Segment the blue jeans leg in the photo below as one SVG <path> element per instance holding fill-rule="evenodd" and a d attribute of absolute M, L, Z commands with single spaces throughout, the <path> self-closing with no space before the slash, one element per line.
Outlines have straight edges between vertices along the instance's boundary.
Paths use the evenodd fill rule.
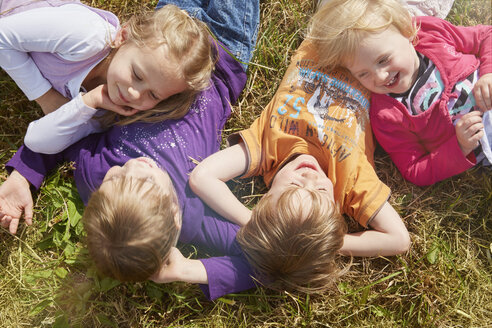
<path fill-rule="evenodd" d="M 212 32 L 229 50 L 234 55 L 243 63 L 242 66 L 246 70 L 253 53 L 256 42 L 259 19 L 259 0 L 160 0 L 155 9 L 157 9 L 167 4 L 174 4 L 182 9 L 186 10 L 190 15 L 195 17 L 206 23 L 210 28 Z"/>

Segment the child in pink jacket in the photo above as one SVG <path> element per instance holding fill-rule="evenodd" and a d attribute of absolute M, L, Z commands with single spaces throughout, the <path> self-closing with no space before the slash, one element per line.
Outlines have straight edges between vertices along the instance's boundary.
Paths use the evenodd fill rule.
<path fill-rule="evenodd" d="M 331 0 L 316 15 L 311 26 L 310 35 L 328 65 L 345 67 L 368 89 L 373 92 L 370 113 L 371 124 L 377 140 L 390 155 L 405 179 L 419 185 L 429 185 L 462 172 L 478 164 L 490 167 L 492 160 L 492 120 L 491 116 L 492 100 L 492 26 L 459 27 L 436 17 L 413 17 L 397 0 Z"/>

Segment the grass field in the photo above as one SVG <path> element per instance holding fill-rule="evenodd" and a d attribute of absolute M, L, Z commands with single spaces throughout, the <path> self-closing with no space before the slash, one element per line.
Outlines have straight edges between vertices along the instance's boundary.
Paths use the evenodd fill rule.
<path fill-rule="evenodd" d="M 80 219 L 83 208 L 71 179 L 70 165 L 62 166 L 48 178 L 39 192 L 33 195 L 35 203 L 35 221 L 32 227 L 21 226 L 15 237 L 0 229 L 0 327 L 323 327 L 492 327 L 492 175 L 490 170 L 474 169 L 430 187 L 420 188 L 404 181 L 386 154 L 378 148 L 376 155 L 377 170 L 380 178 L 392 188 L 391 204 L 396 208 L 409 229 L 412 240 L 411 250 L 402 256 L 373 258 L 353 258 L 350 272 L 341 278 L 333 289 L 320 295 L 297 295 L 267 290 L 261 288 L 221 298 L 214 302 L 207 301 L 197 286 L 183 283 L 160 285 L 153 283 L 121 284 L 116 281 L 100 277 L 95 273 L 82 242 L 83 231 Z M 301 42 L 307 21 L 314 8 L 313 1 L 291 0 L 263 0 L 257 49 L 250 69 L 247 85 L 223 135 L 248 127 L 273 96 L 293 52 Z M 0 75 L 0 182 L 8 176 L 3 166 L 20 145 L 28 123 L 41 115 L 41 110 L 27 100 L 3 70 Z M 456 0 L 448 19 L 458 25 L 491 24 L 491 0 Z M 157 1 L 117 0 L 94 0 L 88 4 L 113 11 L 124 19 L 143 5 L 152 9 Z M 234 189 L 244 202 L 252 206 L 264 190 L 262 182 L 257 178 L 234 185 Z M 197 250 L 188 246 L 182 249 L 195 257 Z M 348 266 L 350 258 L 342 261 Z"/>

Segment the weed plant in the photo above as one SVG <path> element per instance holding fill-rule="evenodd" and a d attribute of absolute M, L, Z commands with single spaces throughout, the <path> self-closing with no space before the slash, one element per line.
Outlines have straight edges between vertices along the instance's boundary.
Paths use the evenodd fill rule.
<path fill-rule="evenodd" d="M 293 327 L 492 327 L 492 175 L 490 170 L 476 168 L 430 187 L 420 188 L 405 181 L 383 151 L 379 148 L 376 153 L 376 164 L 379 177 L 392 188 L 391 204 L 397 209 L 410 231 L 413 246 L 406 255 L 391 257 L 342 259 L 345 265 L 351 264 L 350 273 L 342 277 L 333 289 L 320 295 L 298 295 L 273 291 L 261 288 L 223 297 L 213 302 L 207 301 L 197 286 L 183 283 L 157 284 L 151 282 L 125 284 L 96 275 L 83 243 L 84 231 L 80 220 L 83 207 L 71 178 L 72 169 L 69 164 L 62 166 L 47 179 L 39 192 L 34 193 L 35 217 L 33 227 L 21 226 L 16 237 L 0 229 L 0 327 Z M 247 85 L 224 131 L 224 137 L 249 126 L 273 96 L 289 62 L 290 57 L 302 40 L 307 22 L 316 5 L 313 1 L 287 0 L 262 0 L 261 23 L 256 52 L 250 67 Z M 41 115 L 41 109 L 27 100 L 8 76 L 0 71 L 0 180 L 4 181 L 7 176 L 4 165 L 21 144 L 28 123 Z M 448 20 L 459 25 L 491 24 L 491 0 L 456 0 Z M 153 8 L 157 1 L 117 0 L 91 0 L 88 4 L 113 11 L 123 19 L 144 7 Z M 260 178 L 230 183 L 234 191 L 248 206 L 253 206 L 266 190 Z M 192 256 L 207 256 L 206 252 L 183 245 L 182 250 Z M 361 229 L 355 223 L 349 222 L 352 230 Z"/>

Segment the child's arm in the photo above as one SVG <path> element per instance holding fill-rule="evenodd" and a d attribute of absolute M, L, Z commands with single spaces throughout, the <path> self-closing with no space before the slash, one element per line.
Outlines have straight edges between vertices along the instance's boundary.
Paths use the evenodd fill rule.
<path fill-rule="evenodd" d="M 409 248 L 410 244 L 410 240 L 408 232 L 399 215 L 389 203 L 385 202 L 383 206 L 370 222 L 370 230 L 354 233 L 346 234 L 342 248 L 340 249 L 340 253 L 344 255 L 359 256 L 387 256 L 399 254 L 406 252 Z"/>
<path fill-rule="evenodd" d="M 35 100 L 44 95 L 52 88 L 51 82 L 43 75 L 43 71 L 50 72 L 54 69 L 53 64 L 46 64 L 30 54 L 49 53 L 63 58 L 69 61 L 77 62 L 86 60 L 107 49 L 109 32 L 115 31 L 115 27 L 108 23 L 101 17 L 82 6 L 73 5 L 69 6 L 38 8 L 32 9 L 0 19 L 0 65 L 13 79 L 29 100 Z"/>
<path fill-rule="evenodd" d="M 177 281 L 181 281 L 191 283 L 208 284 L 208 280 L 207 273 L 203 264 L 198 260 L 185 258 L 177 248 L 173 247 L 170 252 L 167 262 L 162 266 L 158 272 L 148 279 L 158 283 L 167 283 Z"/>
<path fill-rule="evenodd" d="M 225 218 L 241 226 L 246 224 L 249 220 L 252 212 L 242 204 L 234 195 L 226 184 L 226 182 L 244 173 L 247 167 L 248 158 L 244 143 L 240 143 L 213 154 L 202 161 L 191 173 L 189 182 L 192 189 L 200 198 L 219 214 Z"/>
<path fill-rule="evenodd" d="M 51 88 L 51 89 L 40 97 L 36 98 L 35 100 L 39 106 L 40 106 L 43 111 L 44 115 L 52 112 L 67 103 L 70 99 L 69 99 L 65 97 L 57 91 L 55 89 Z"/>
<path fill-rule="evenodd" d="M 70 101 L 56 110 L 37 120 L 30 123 L 28 127 L 24 141 L 27 147 L 36 152 L 47 154 L 54 154 L 60 152 L 77 141 L 90 134 L 96 132 L 100 132 L 102 128 L 97 120 L 91 120 L 98 108 L 107 109 L 126 116 L 135 114 L 138 110 L 134 109 L 126 109 L 121 106 L 114 104 L 110 99 L 107 92 L 107 85 L 103 84 L 84 94 L 80 94 Z"/>
<path fill-rule="evenodd" d="M 92 133 L 101 131 L 101 127 L 97 121 L 91 119 L 97 110 L 84 104 L 81 93 L 79 95 L 58 109 L 37 120 L 30 123 L 28 127 L 24 141 L 25 145 L 32 151 L 47 154 L 54 154 L 60 152 L 72 144 L 84 137 Z"/>
<path fill-rule="evenodd" d="M 27 225 L 32 225 L 33 209 L 33 203 L 29 181 L 16 170 L 14 170 L 7 179 L 0 187 L 0 223 L 3 228 L 8 228 L 10 233 L 15 234 L 21 217 L 23 213 Z"/>

